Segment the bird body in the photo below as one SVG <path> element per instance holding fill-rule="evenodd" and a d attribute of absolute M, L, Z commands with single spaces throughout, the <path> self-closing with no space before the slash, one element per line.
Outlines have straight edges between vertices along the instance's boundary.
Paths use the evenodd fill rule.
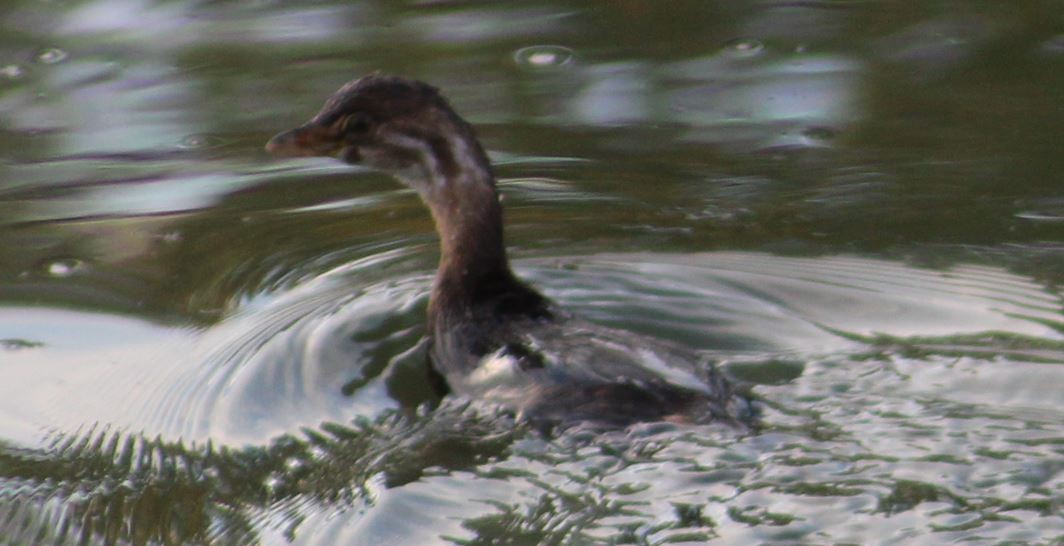
<path fill-rule="evenodd" d="M 434 372 L 455 394 L 500 404 L 531 420 L 544 423 L 592 422 L 609 425 L 658 420 L 693 422 L 720 420 L 735 424 L 745 422 L 750 407 L 720 372 L 690 351 L 670 343 L 596 325 L 572 316 L 513 275 L 504 249 L 502 212 L 490 163 L 471 126 L 458 116 L 436 89 L 421 82 L 393 76 L 370 75 L 350 82 L 335 93 L 309 123 L 273 137 L 266 146 L 273 154 L 286 156 L 337 155 L 341 160 L 390 173 L 417 192 L 432 214 L 440 238 L 441 256 L 428 307 L 429 358 Z"/>

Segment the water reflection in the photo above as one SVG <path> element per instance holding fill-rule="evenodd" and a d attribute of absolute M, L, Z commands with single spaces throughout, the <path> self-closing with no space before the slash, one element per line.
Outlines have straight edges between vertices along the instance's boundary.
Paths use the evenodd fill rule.
<path fill-rule="evenodd" d="M 866 2 L 669 2 L 470 4 L 446 2 L 320 2 L 313 4 L 108 0 L 62 3 L 16 0 L 0 16 L 0 533 L 15 542 L 269 544 L 406 543 L 491 544 L 503 536 L 532 543 L 1047 542 L 1064 534 L 1060 519 L 1061 297 L 1059 106 L 1061 32 L 1053 2 L 928 4 L 897 10 Z M 426 383 L 421 329 L 435 242 L 418 199 L 381 177 L 322 161 L 273 163 L 260 154 L 265 137 L 308 117 L 322 93 L 375 68 L 420 77 L 439 85 L 478 128 L 499 168 L 512 250 L 521 271 L 563 304 L 592 320 L 685 343 L 749 383 L 765 405 L 765 432 L 747 438 L 709 427 L 646 425 L 604 436 L 576 429 L 545 437 L 483 407 L 435 397 Z"/>
<path fill-rule="evenodd" d="M 9 424 L 18 428 L 72 430 L 98 421 L 133 430 L 225 445 L 258 444 L 316 422 L 344 422 L 349 415 L 375 416 L 397 409 L 413 410 L 435 399 L 424 369 L 422 322 L 429 279 L 410 250 L 385 252 L 344 265 L 291 291 L 242 301 L 238 312 L 199 332 L 150 325 L 126 319 L 47 310 L 17 310 L 23 327 L 6 330 L 3 337 L 40 345 L 11 355 L 4 399 Z M 701 255 L 605 255 L 522 267 L 523 274 L 565 305 L 593 321 L 683 342 L 740 371 L 742 376 L 777 384 L 778 365 L 834 354 L 958 355 L 979 360 L 1003 356 L 1016 361 L 1012 370 L 985 369 L 996 380 L 1013 382 L 1009 397 L 1053 400 L 1041 382 L 1024 380 L 1053 373 L 1036 363 L 1064 361 L 1059 337 L 1059 301 L 1022 277 L 983 267 L 955 268 L 947 274 L 857 258 L 805 259 L 734 253 Z M 948 381 L 951 389 L 933 395 L 952 399 L 975 388 Z M 114 406 L 111 394 L 121 393 L 122 404 Z M 92 320 L 92 329 L 77 325 Z"/>
<path fill-rule="evenodd" d="M 721 54 L 676 63 L 669 68 L 674 77 L 690 83 L 677 87 L 667 99 L 673 106 L 672 120 L 689 126 L 684 135 L 684 139 L 702 143 L 734 143 L 737 139 L 765 147 L 812 146 L 823 145 L 823 139 L 811 138 L 810 129 L 840 131 L 860 121 L 862 114 L 859 106 L 858 77 L 863 66 L 854 60 L 836 56 L 803 54 L 769 63 L 735 65 L 734 46 Z M 742 49 L 738 59 L 744 60 L 753 50 Z"/>
<path fill-rule="evenodd" d="M 577 99 L 569 107 L 566 117 L 582 124 L 597 126 L 619 125 L 653 121 L 652 107 L 655 97 L 648 85 L 647 67 L 636 64 L 604 64 L 586 69 L 583 74 L 588 83 L 582 89 Z"/>
<path fill-rule="evenodd" d="M 839 537 L 904 535 L 917 529 L 955 538 L 974 526 L 984 532 L 1006 532 L 1020 540 L 1037 539 L 1040 529 L 1008 525 L 1015 518 L 1051 522 L 1052 499 L 1043 492 L 1054 486 L 1059 465 L 1029 464 L 1052 454 L 1045 435 L 1058 427 L 1051 420 L 1028 417 L 1034 428 L 971 406 L 898 399 L 884 393 L 906 382 L 887 365 L 864 368 L 861 387 L 884 396 L 872 406 L 856 405 L 850 394 L 838 391 L 823 399 L 817 415 L 798 419 L 796 427 L 737 440 L 713 430 L 682 430 L 662 425 L 641 427 L 611 438 L 576 430 L 547 442 L 500 417 L 448 404 L 425 416 L 388 416 L 347 425 L 331 424 L 280 437 L 263 446 L 238 449 L 185 445 L 103 429 L 56 437 L 40 449 L 0 450 L 4 486 L 15 495 L 2 507 L 11 537 L 106 538 L 111 542 L 165 541 L 216 544 L 376 542 L 381 540 L 487 544 L 504 535 L 540 543 L 547 540 L 601 541 L 736 538 L 749 541 L 818 536 L 825 524 Z M 1012 488 L 1001 476 L 1021 473 L 1036 488 Z M 917 429 L 905 428 L 905 414 L 935 415 Z M 838 377 L 839 366 L 824 361 L 812 373 Z M 784 397 L 788 402 L 829 393 L 815 389 Z M 889 456 L 871 438 L 890 437 Z M 453 502 L 472 487 L 477 496 L 467 502 Z M 898 530 L 898 519 L 908 522 L 908 531 Z"/>
<path fill-rule="evenodd" d="M 265 446 L 235 449 L 151 439 L 116 430 L 90 428 L 77 435 L 57 434 L 40 449 L 6 449 L 0 446 L 1 483 L 7 501 L 0 508 L 7 540 L 58 543 L 151 543 L 258 544 L 275 529 L 290 538 L 297 535 L 309 510 L 321 513 L 374 504 L 374 488 L 399 486 L 419 478 L 428 471 L 457 471 L 497 457 L 525 432 L 459 406 L 439 408 L 430 419 L 392 416 L 347 426 L 333 424 L 295 436 L 282 436 Z"/>
<path fill-rule="evenodd" d="M 918 75 L 922 77 L 938 77 L 957 67 L 972 56 L 978 48 L 983 46 L 999 32 L 995 23 L 985 18 L 976 16 L 952 16 L 922 21 L 879 40 L 875 47 L 880 55 L 892 61 L 902 63 L 909 68 L 911 75 Z"/>
<path fill-rule="evenodd" d="M 67 59 L 68 53 L 58 48 L 48 48 L 38 53 L 36 58 L 40 63 L 47 64 L 55 64 L 63 61 Z"/>
<path fill-rule="evenodd" d="M 25 73 L 24 69 L 20 66 L 16 64 L 11 64 L 0 67 L 0 75 L 6 79 L 14 80 L 22 77 Z"/>

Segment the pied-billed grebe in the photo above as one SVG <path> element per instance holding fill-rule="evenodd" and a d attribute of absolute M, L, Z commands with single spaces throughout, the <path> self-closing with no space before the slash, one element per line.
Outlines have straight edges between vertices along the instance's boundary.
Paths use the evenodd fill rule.
<path fill-rule="evenodd" d="M 568 423 L 588 421 L 609 425 L 622 425 L 636 421 L 700 422 L 718 420 L 740 425 L 748 420 L 749 404 L 716 369 L 680 346 L 599 326 L 574 318 L 515 277 L 508 263 L 503 241 L 502 213 L 491 165 L 470 125 L 460 118 L 434 87 L 421 82 L 393 76 L 371 75 L 348 83 L 329 98 L 319 113 L 304 125 L 273 137 L 265 148 L 278 156 L 337 156 L 344 161 L 390 173 L 417 192 L 432 213 L 440 239 L 442 253 L 428 308 L 431 366 L 454 394 L 488 400 L 512 408 L 521 416 L 539 423 Z"/>

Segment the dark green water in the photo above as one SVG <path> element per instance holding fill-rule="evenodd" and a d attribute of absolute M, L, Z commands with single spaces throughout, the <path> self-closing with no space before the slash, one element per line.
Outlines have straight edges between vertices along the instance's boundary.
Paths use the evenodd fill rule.
<path fill-rule="evenodd" d="M 11 0 L 0 6 L 0 544 L 1064 544 L 1064 146 L 1064 3 L 1057 1 L 594 2 Z M 325 160 L 274 160 L 261 149 L 267 138 L 308 118 L 340 83 L 377 69 L 437 84 L 478 130 L 495 163 L 507 209 L 508 244 L 519 272 L 565 306 L 593 321 L 683 342 L 748 382 L 765 406 L 763 431 L 745 436 L 721 427 L 648 424 L 603 435 L 577 430 L 547 438 L 491 408 L 448 397 L 436 409 L 424 376 L 423 314 L 437 250 L 430 220 L 414 194 L 385 177 Z"/>

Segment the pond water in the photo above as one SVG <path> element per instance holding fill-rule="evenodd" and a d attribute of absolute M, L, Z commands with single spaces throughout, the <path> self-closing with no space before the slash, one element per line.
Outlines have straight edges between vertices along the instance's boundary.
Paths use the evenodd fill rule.
<path fill-rule="evenodd" d="M 29 544 L 1064 544 L 1064 152 L 1064 5 L 1059 1 L 596 2 L 9 0 L 0 14 L 0 544 Z M 275 160 L 262 151 L 267 138 L 308 118 L 341 83 L 378 69 L 437 84 L 477 129 L 495 164 L 507 212 L 507 241 L 518 272 L 563 305 L 589 320 L 686 344 L 748 384 L 763 407 L 759 432 L 742 435 L 723 426 L 644 424 L 603 434 L 578 428 L 548 436 L 476 401 L 434 397 L 425 376 L 424 312 L 438 250 L 430 219 L 415 195 L 384 176 L 323 159 Z"/>

